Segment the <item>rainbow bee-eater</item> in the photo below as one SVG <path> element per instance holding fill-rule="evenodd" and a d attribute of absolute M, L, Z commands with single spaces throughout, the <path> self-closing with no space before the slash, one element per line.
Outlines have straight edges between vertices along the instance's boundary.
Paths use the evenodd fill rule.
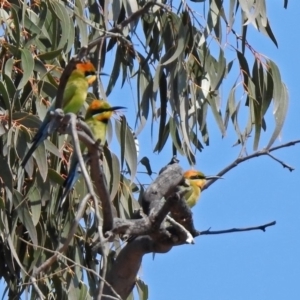
<path fill-rule="evenodd" d="M 90 104 L 87 110 L 85 117 L 85 121 L 91 130 L 95 140 L 98 141 L 101 146 L 105 145 L 106 139 L 107 125 L 109 120 L 112 116 L 114 111 L 125 108 L 120 106 L 112 106 L 107 102 L 103 100 L 99 100 L 95 99 Z M 64 191 L 62 196 L 61 207 L 65 201 L 67 196 L 77 181 L 81 173 L 79 164 L 76 153 L 74 152 L 71 159 L 69 173 L 64 183 Z M 83 143 L 80 143 L 81 153 L 85 147 Z"/>
<path fill-rule="evenodd" d="M 216 176 L 205 176 L 202 172 L 194 170 L 189 170 L 185 172 L 184 172 L 183 176 L 188 182 L 190 186 L 187 190 L 183 197 L 185 198 L 187 205 L 191 208 L 196 205 L 201 196 L 201 192 L 207 180 L 214 179 L 218 179 L 222 177 Z"/>
<path fill-rule="evenodd" d="M 92 63 L 88 62 L 83 62 L 75 64 L 75 69 L 71 73 L 66 84 L 63 94 L 62 109 L 64 113 L 73 113 L 77 114 L 83 105 L 86 99 L 89 85 L 91 85 L 96 79 L 96 71 Z M 50 112 L 55 109 L 55 100 L 49 108 L 45 117 L 40 127 L 35 135 L 32 140 L 32 144 L 29 150 L 23 159 L 21 165 L 24 168 L 28 160 L 40 144 L 47 138 L 49 134 L 48 129 L 50 122 Z"/>

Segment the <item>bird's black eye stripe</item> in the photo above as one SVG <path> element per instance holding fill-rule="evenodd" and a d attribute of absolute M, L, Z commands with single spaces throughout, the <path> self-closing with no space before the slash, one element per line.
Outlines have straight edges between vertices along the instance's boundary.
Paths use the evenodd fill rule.
<path fill-rule="evenodd" d="M 112 110 L 111 108 L 100 108 L 98 109 L 94 109 L 92 112 L 93 115 L 101 114 L 101 113 L 113 111 Z"/>
<path fill-rule="evenodd" d="M 190 179 L 205 179 L 205 177 L 198 175 L 193 175 L 195 176 L 191 176 Z"/>
<path fill-rule="evenodd" d="M 85 71 L 85 76 L 95 75 L 96 73 L 93 71 Z"/>

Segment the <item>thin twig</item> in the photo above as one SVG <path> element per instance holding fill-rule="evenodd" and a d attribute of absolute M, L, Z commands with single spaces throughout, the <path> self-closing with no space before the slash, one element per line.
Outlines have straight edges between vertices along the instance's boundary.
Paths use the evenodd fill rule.
<path fill-rule="evenodd" d="M 90 194 L 91 193 L 94 204 L 97 226 L 100 242 L 104 239 L 103 235 L 100 224 L 101 224 L 101 218 L 98 207 L 98 200 L 94 192 L 93 186 L 85 166 L 81 151 L 79 144 L 79 140 L 76 127 L 76 118 L 74 114 L 72 114 L 70 119 L 71 131 L 72 136 L 74 145 L 74 149 L 76 152 L 79 163 L 87 186 Z M 101 276 L 104 279 L 106 275 L 107 263 L 107 251 L 105 251 L 106 245 L 102 245 L 103 253 L 103 265 L 101 270 L 100 268 Z M 99 286 L 97 298 L 99 300 L 101 299 L 102 294 L 105 282 L 102 280 L 99 281 Z M 108 202 L 110 200 L 108 194 Z M 96 176 L 93 180 L 96 181 Z M 99 160 L 97 157 L 98 163 L 99 165 Z"/>
<path fill-rule="evenodd" d="M 20 237 L 19 238 L 20 240 L 25 243 L 33 247 L 36 247 L 48 252 L 51 253 L 58 255 L 58 257 L 60 257 L 71 263 L 75 266 L 77 266 L 90 273 L 93 274 L 101 280 L 105 282 L 106 285 L 110 287 L 112 291 L 115 295 L 116 297 L 112 299 L 116 299 L 121 300 L 121 298 L 109 283 L 95 271 L 92 269 L 85 267 L 85 266 L 78 263 L 64 255 L 54 250 L 49 249 L 38 245 L 34 245 L 26 240 Z M 44 280 L 54 275 L 54 274 L 58 274 L 58 272 L 54 273 L 52 273 L 39 279 Z M 23 283 L 23 285 L 27 285 L 27 283 Z M 59 271 L 62 272 L 62 271 L 63 270 Z"/>
<path fill-rule="evenodd" d="M 255 230 L 261 230 L 265 232 L 266 231 L 266 227 L 273 226 L 276 224 L 276 221 L 272 221 L 272 222 L 262 225 L 252 227 L 242 228 L 234 228 L 225 230 L 213 231 L 212 232 L 209 228 L 208 230 L 199 232 L 199 235 L 204 235 L 221 234 L 228 233 L 239 232 Z"/>
<path fill-rule="evenodd" d="M 44 263 L 34 270 L 33 275 L 35 279 L 41 272 L 46 270 L 47 269 L 57 260 L 58 256 L 68 248 L 68 246 L 72 239 L 77 229 L 79 222 L 82 217 L 85 210 L 86 205 L 87 201 L 91 198 L 91 194 L 87 194 L 80 203 L 74 220 L 73 221 L 70 229 L 64 244 L 56 251 L 54 255 L 47 259 Z"/>
<path fill-rule="evenodd" d="M 232 169 L 234 168 L 241 163 L 250 159 L 261 156 L 265 155 L 270 156 L 284 167 L 289 169 L 289 171 L 293 171 L 294 169 L 295 168 L 291 167 L 280 160 L 270 155 L 270 151 L 271 152 L 284 148 L 296 145 L 296 144 L 300 143 L 300 140 L 296 140 L 268 149 L 270 150 L 266 149 L 259 150 L 249 155 L 242 157 L 238 158 L 225 168 L 217 174 L 217 175 L 221 177 Z M 203 188 L 202 190 L 206 189 L 213 183 L 219 179 L 211 179 L 213 180 L 209 180 Z"/>
<path fill-rule="evenodd" d="M 39 288 L 37 284 L 36 278 L 32 277 L 30 277 L 32 284 L 38 295 L 41 300 L 42 300 L 46 298 L 42 292 Z"/>
<path fill-rule="evenodd" d="M 160 7 L 169 11 L 170 11 L 170 7 L 164 4 L 160 3 L 156 3 L 156 1 L 148 1 L 145 5 L 119 24 L 111 29 L 107 32 L 108 35 L 112 33 L 117 33 L 122 31 L 124 27 L 125 27 L 132 22 L 138 19 L 139 18 L 149 10 L 149 8 L 156 5 Z M 88 51 L 95 46 L 100 43 L 103 38 L 107 38 L 105 36 L 101 36 L 88 44 Z"/>
<path fill-rule="evenodd" d="M 106 278 L 107 270 L 107 258 L 108 254 L 107 247 L 107 243 L 103 244 L 101 244 L 102 252 L 103 255 L 102 256 L 103 264 L 101 269 L 100 267 L 100 277 L 105 278 Z M 100 279 L 97 295 L 97 300 L 101 300 L 103 292 L 105 281 L 101 281 Z M 104 237 L 101 228 L 102 227 L 98 225 L 98 230 L 100 242 L 104 240 Z M 96 209 L 97 211 L 97 208 Z"/>
<path fill-rule="evenodd" d="M 295 170 L 296 169 L 288 165 L 282 161 L 275 157 L 269 153 L 266 154 L 274 160 L 281 164 L 284 168 L 288 168 L 291 172 Z"/>
<path fill-rule="evenodd" d="M 66 117 L 69 116 L 70 118 L 70 124 L 71 134 L 73 141 L 74 149 L 78 160 L 80 165 L 81 171 L 85 180 L 89 193 L 94 200 L 94 202 L 96 197 L 95 195 L 92 183 L 90 179 L 89 175 L 85 166 L 84 160 L 81 152 L 79 140 L 76 127 L 77 120 L 75 114 L 67 114 Z"/>
<path fill-rule="evenodd" d="M 118 298 L 110 295 L 105 295 L 104 293 L 103 297 L 106 299 L 120 300 L 122 298 Z"/>

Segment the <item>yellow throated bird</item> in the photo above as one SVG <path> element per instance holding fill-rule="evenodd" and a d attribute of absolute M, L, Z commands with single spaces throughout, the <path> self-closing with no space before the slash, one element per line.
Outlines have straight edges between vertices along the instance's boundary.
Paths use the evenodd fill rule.
<path fill-rule="evenodd" d="M 73 113 L 77 114 L 84 103 L 86 99 L 89 85 L 95 81 L 96 77 L 96 71 L 92 63 L 88 62 L 83 62 L 81 63 L 77 63 L 74 70 L 73 70 L 68 79 L 63 95 L 62 110 L 63 108 L 64 113 Z M 35 135 L 32 140 L 32 144 L 29 150 L 23 159 L 21 166 L 24 167 L 30 157 L 36 149 L 49 135 L 48 130 L 48 126 L 51 120 L 50 116 L 50 112 L 54 110 L 55 106 L 55 100 L 50 107 L 39 129 Z"/>
<path fill-rule="evenodd" d="M 205 176 L 202 172 L 194 170 L 188 170 L 183 174 L 184 178 L 189 182 L 190 187 L 184 195 L 184 197 L 189 207 L 191 208 L 196 205 L 201 195 L 201 192 L 203 188 L 207 181 L 205 180 L 221 178 L 218 176 Z"/>
<path fill-rule="evenodd" d="M 116 106 L 112 107 L 109 103 L 103 100 L 99 100 L 95 99 L 90 104 L 87 110 L 85 117 L 85 121 L 90 128 L 95 140 L 100 140 L 100 145 L 104 145 L 106 140 L 106 136 L 107 126 L 108 122 L 112 115 L 114 111 L 125 108 L 120 106 Z M 80 175 L 80 169 L 76 153 L 73 153 L 71 160 L 69 173 L 64 183 L 64 191 L 62 196 L 61 205 L 62 206 L 67 196 L 77 181 Z M 81 143 L 81 150 L 83 151 L 85 147 L 83 143 Z"/>

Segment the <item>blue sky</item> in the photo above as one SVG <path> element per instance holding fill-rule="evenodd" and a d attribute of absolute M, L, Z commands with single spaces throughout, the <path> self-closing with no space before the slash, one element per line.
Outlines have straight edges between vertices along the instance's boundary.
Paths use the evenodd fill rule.
<path fill-rule="evenodd" d="M 177 300 L 190 299 L 219 300 L 263 300 L 300 299 L 300 241 L 299 237 L 300 223 L 300 144 L 272 153 L 277 157 L 297 169 L 291 173 L 269 157 L 259 157 L 241 164 L 225 175 L 223 180 L 218 181 L 202 194 L 200 203 L 193 209 L 195 225 L 200 230 L 218 230 L 236 227 L 255 226 L 276 220 L 277 224 L 268 228 L 266 232 L 257 231 L 197 237 L 195 245 L 186 245 L 173 248 L 168 254 L 156 254 L 153 261 L 152 255 L 146 255 L 139 275 L 149 286 L 149 300 Z M 300 44 L 298 40 L 300 1 L 289 1 L 288 10 L 283 10 L 283 1 L 268 1 L 267 10 L 272 29 L 279 44 L 279 49 L 266 37 L 254 30 L 250 32 L 249 41 L 255 48 L 276 62 L 280 69 L 282 77 L 288 88 L 290 99 L 289 111 L 281 137 L 281 141 L 276 141 L 276 145 L 300 138 L 300 103 L 299 76 L 297 72 L 300 68 L 299 56 Z M 209 119 L 210 139 L 210 146 L 205 148 L 203 152 L 197 154 L 197 168 L 209 175 L 215 174 L 235 160 L 239 152 L 239 148 L 233 148 L 236 139 L 231 128 L 223 140 L 211 115 Z M 139 135 L 141 150 L 140 158 L 146 155 L 151 159 L 153 171 L 157 171 L 171 159 L 171 149 L 167 148 L 159 155 L 151 152 L 155 145 L 156 139 L 151 143 L 149 129 Z M 125 114 L 134 128 L 134 118 L 131 114 L 130 104 L 136 101 L 135 94 L 136 88 L 132 89 L 116 89 L 109 98 L 112 105 L 123 105 L 129 107 Z M 271 135 L 271 129 L 262 136 L 260 147 L 266 146 Z M 226 83 L 221 89 L 221 96 L 228 97 Z M 182 168 L 189 168 L 187 161 L 181 157 Z M 138 171 L 145 171 L 140 165 Z M 149 178 L 145 177 L 145 181 L 149 183 Z M 120 103 L 120 99 L 124 99 L 124 103 Z M 251 151 L 252 145 L 248 145 Z"/>

